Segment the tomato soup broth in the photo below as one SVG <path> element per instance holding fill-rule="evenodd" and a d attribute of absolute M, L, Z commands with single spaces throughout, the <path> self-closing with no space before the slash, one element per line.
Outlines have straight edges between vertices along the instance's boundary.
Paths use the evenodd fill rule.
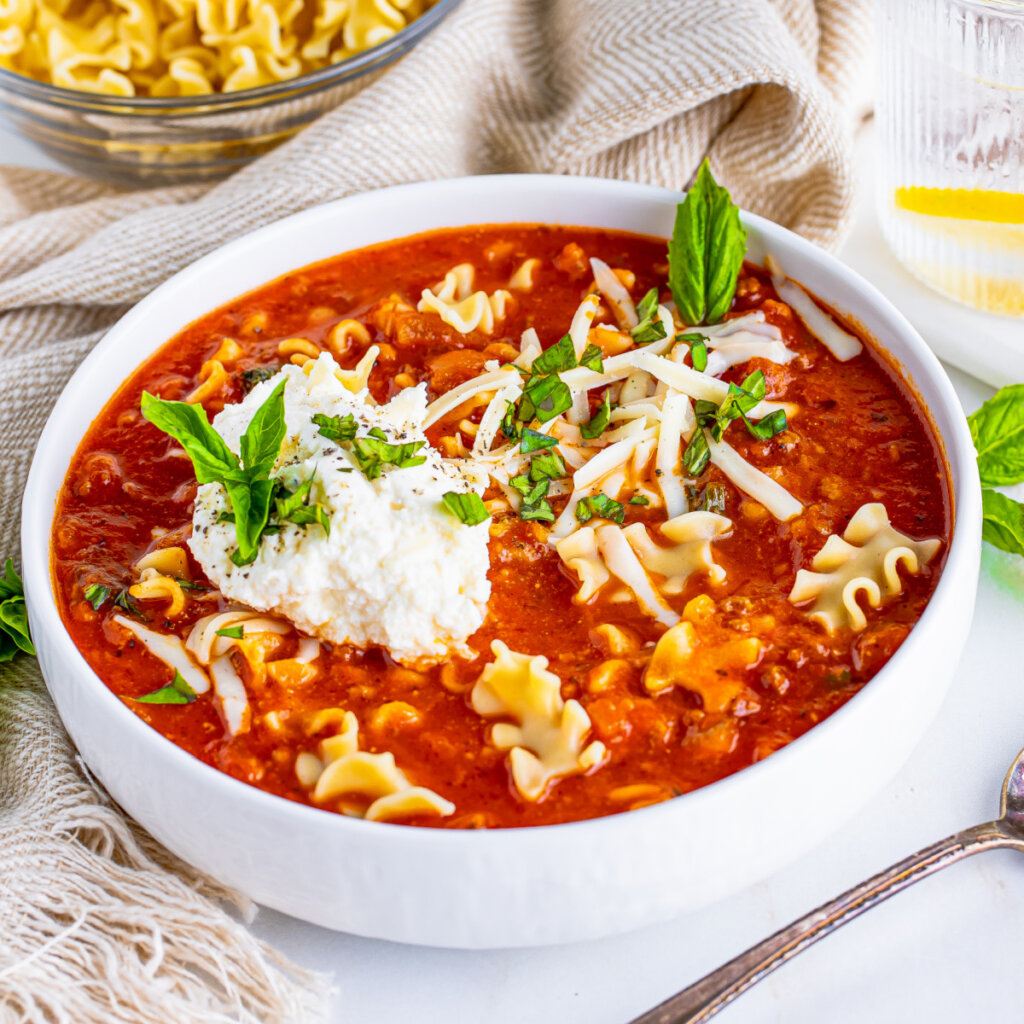
<path fill-rule="evenodd" d="M 594 283 L 590 257 L 609 265 L 635 301 L 653 289 L 667 296 L 665 241 L 597 229 L 515 225 L 437 231 L 348 253 L 290 274 L 231 302 L 187 327 L 133 373 L 92 425 L 75 454 L 58 498 L 53 534 L 53 572 L 61 613 L 76 646 L 105 684 L 154 729 L 205 763 L 279 797 L 347 813 L 361 813 L 369 799 L 318 798 L 297 772 L 297 761 L 340 732 L 346 711 L 355 716 L 362 751 L 389 755 L 410 784 L 437 793 L 454 808 L 441 816 L 412 807 L 389 820 L 451 828 L 540 825 L 602 816 L 672 798 L 722 778 L 772 754 L 833 713 L 870 681 L 906 638 L 936 586 L 951 529 L 950 495 L 937 440 L 907 385 L 866 338 L 858 356 L 840 362 L 780 297 L 767 270 L 744 263 L 726 322 L 759 311 L 794 357 L 783 363 L 756 356 L 726 368 L 719 376 L 738 385 L 760 370 L 767 400 L 783 401 L 790 413 L 786 429 L 760 439 L 735 420 L 725 436 L 742 459 L 785 488 L 802 508 L 782 522 L 712 460 L 695 477 L 683 474 L 689 508 L 709 508 L 730 523 L 713 542 L 714 573 L 701 568 L 656 597 L 691 632 L 669 682 L 651 685 L 652 658 L 668 628 L 612 580 L 581 602 L 581 581 L 550 540 L 551 522 L 520 518 L 505 489 L 488 484 L 490 593 L 483 624 L 438 664 L 399 665 L 385 650 L 322 641 L 314 662 L 296 659 L 302 640 L 296 631 L 271 634 L 259 650 L 235 648 L 228 654 L 248 697 L 247 727 L 232 733 L 212 690 L 181 703 L 141 703 L 135 700 L 169 683 L 173 670 L 122 624 L 129 617 L 155 632 L 185 638 L 198 620 L 235 606 L 213 585 L 188 547 L 197 492 L 196 472 L 176 441 L 142 418 L 141 395 L 199 402 L 211 417 L 244 397 L 255 381 L 328 349 L 343 368 L 355 368 L 372 344 L 379 347 L 368 390 L 378 404 L 423 381 L 432 400 L 520 354 L 524 330 L 534 329 L 545 350 L 561 338 Z M 580 707 L 595 757 L 525 796 L 510 772 L 509 743 L 495 742 L 495 726 L 510 716 L 481 714 L 472 696 L 497 639 L 518 654 L 547 657 L 562 702 Z M 844 621 L 831 630 L 790 597 L 798 574 L 868 503 L 882 504 L 895 531 L 942 542 L 934 557 L 900 574 L 901 590 L 863 608 L 863 627 Z M 419 301 L 454 268 L 468 263 L 475 271 L 473 291 L 507 296 L 490 329 L 459 330 Z M 167 594 L 132 597 L 141 557 L 171 547 L 181 547 L 184 606 L 170 614 Z M 487 405 L 467 401 L 429 426 L 428 440 L 454 460 L 470 448 Z M 668 518 L 665 506 L 639 492 L 617 494 L 623 528 L 637 522 L 654 534 Z M 611 334 L 592 337 L 607 361 L 618 347 Z M 557 494 L 547 499 L 555 517 L 572 498 Z M 603 399 L 599 388 L 588 397 L 593 415 Z"/>

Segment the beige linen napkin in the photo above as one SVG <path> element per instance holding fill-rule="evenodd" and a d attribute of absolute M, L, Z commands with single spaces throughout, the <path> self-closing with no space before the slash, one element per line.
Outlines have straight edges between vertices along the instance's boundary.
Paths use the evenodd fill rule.
<path fill-rule="evenodd" d="M 0 167 L 0 555 L 17 555 L 19 503 L 32 453 L 45 418 L 74 367 L 125 309 L 178 269 L 234 236 L 316 203 L 380 186 L 429 178 L 490 172 L 553 172 L 622 178 L 684 188 L 704 155 L 738 202 L 831 247 L 842 238 L 852 207 L 850 99 L 863 72 L 870 25 L 869 0 L 466 0 L 455 14 L 402 61 L 287 145 L 216 187 L 194 186 L 125 195 L 96 182 Z M 124 818 L 78 764 L 31 659 L 0 667 L 0 1021 L 151 1022 L 313 1020 L 322 1012 L 322 983 L 286 964 L 252 938 L 225 907 L 246 905 L 179 863 Z"/>

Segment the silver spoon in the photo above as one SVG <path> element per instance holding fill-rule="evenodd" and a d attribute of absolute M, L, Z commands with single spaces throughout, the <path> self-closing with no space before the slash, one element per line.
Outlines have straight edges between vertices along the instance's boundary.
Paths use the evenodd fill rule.
<path fill-rule="evenodd" d="M 793 957 L 819 940 L 906 887 L 976 853 L 999 848 L 1009 848 L 1024 851 L 1024 753 L 1023 749 L 1017 756 L 1003 782 L 1000 818 L 956 833 L 912 855 L 809 913 L 635 1019 L 630 1024 L 702 1024 L 744 992 Z"/>

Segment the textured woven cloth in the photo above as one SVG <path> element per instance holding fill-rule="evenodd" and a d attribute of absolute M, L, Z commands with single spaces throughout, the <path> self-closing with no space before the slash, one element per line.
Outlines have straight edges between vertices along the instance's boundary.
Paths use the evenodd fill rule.
<path fill-rule="evenodd" d="M 466 0 L 453 16 L 406 57 L 296 139 L 218 186 L 191 186 L 130 194 L 69 177 L 0 167 L 0 532 L 0 555 L 16 555 L 20 497 L 37 437 L 59 391 L 82 357 L 126 308 L 174 272 L 228 239 L 315 203 L 394 183 L 484 172 L 553 172 L 622 178 L 684 188 L 705 155 L 738 202 L 831 247 L 841 239 L 852 209 L 850 104 L 863 77 L 870 25 L 869 0 Z M 13 666 L 0 666 L 0 1022 L 298 1021 L 315 1019 L 323 1010 L 320 982 L 288 966 L 254 941 L 231 909 L 232 897 L 175 861 L 122 816 L 78 764 L 31 660 L 22 656 Z"/>

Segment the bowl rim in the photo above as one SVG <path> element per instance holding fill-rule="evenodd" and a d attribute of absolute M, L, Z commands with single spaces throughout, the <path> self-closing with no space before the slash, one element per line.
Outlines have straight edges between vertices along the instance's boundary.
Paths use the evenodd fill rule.
<path fill-rule="evenodd" d="M 113 117 L 132 117 L 140 115 L 165 115 L 183 119 L 260 106 L 269 107 L 355 79 L 402 56 L 435 28 L 461 4 L 463 0 L 438 0 L 433 6 L 388 39 L 337 63 L 288 79 L 234 92 L 217 92 L 193 96 L 159 97 L 142 96 L 122 97 L 53 85 L 4 68 L 0 68 L 0 110 L 4 91 L 64 108 L 81 110 Z"/>
<path fill-rule="evenodd" d="M 48 493 L 44 483 L 47 441 L 59 432 L 64 399 L 81 386 L 75 383 L 104 364 L 106 352 L 172 288 L 182 288 L 279 233 L 290 234 L 330 212 L 362 204 L 393 203 L 396 197 L 413 198 L 441 189 L 462 195 L 467 187 L 500 197 L 511 184 L 550 190 L 553 195 L 589 190 L 614 202 L 616 193 L 652 203 L 677 202 L 681 193 L 672 189 L 613 179 L 540 174 L 466 176 L 391 186 L 329 201 L 280 219 L 221 245 L 170 277 L 129 310 L 93 348 L 68 380 L 47 420 L 34 453 L 22 502 L 22 565 L 31 618 L 60 649 L 61 663 L 74 665 L 78 682 L 97 689 L 98 699 L 107 701 L 112 719 L 137 732 L 141 741 L 164 744 L 164 754 L 185 779 L 191 774 L 195 784 L 217 787 L 244 812 L 277 814 L 282 825 L 343 832 L 392 826 L 385 832 L 371 833 L 392 842 L 448 846 L 454 851 L 466 843 L 488 844 L 542 842 L 545 835 L 570 833 L 590 841 L 642 813 L 650 823 L 658 816 L 678 814 L 708 800 L 728 800 L 730 792 L 739 791 L 798 757 L 809 757 L 812 746 L 826 747 L 829 737 L 868 702 L 878 703 L 912 661 L 915 646 L 925 641 L 943 603 L 950 601 L 963 576 L 977 573 L 970 563 L 974 540 L 968 531 L 981 523 L 981 495 L 971 437 L 958 397 L 938 359 L 910 323 L 877 288 L 832 255 L 781 225 L 741 209 L 741 221 L 764 239 L 779 238 L 855 292 L 856 305 L 887 316 L 922 363 L 921 369 L 955 426 L 950 434 L 940 433 L 930 409 L 913 390 L 934 434 L 945 469 L 951 505 L 951 535 L 943 571 L 922 615 L 894 655 L 864 687 L 829 716 L 771 756 L 681 796 L 644 808 L 565 823 L 485 829 L 452 829 L 393 825 L 349 817 L 280 797 L 227 774 L 193 756 L 137 716 L 98 676 L 72 641 L 55 602 L 50 556 L 56 493 Z M 123 374 L 120 384 L 167 342 L 169 336 Z M 879 338 L 871 338 L 893 366 L 896 360 Z M 58 489 L 66 476 L 67 465 L 58 475 Z M 497 219 L 494 224 L 519 222 Z"/>

